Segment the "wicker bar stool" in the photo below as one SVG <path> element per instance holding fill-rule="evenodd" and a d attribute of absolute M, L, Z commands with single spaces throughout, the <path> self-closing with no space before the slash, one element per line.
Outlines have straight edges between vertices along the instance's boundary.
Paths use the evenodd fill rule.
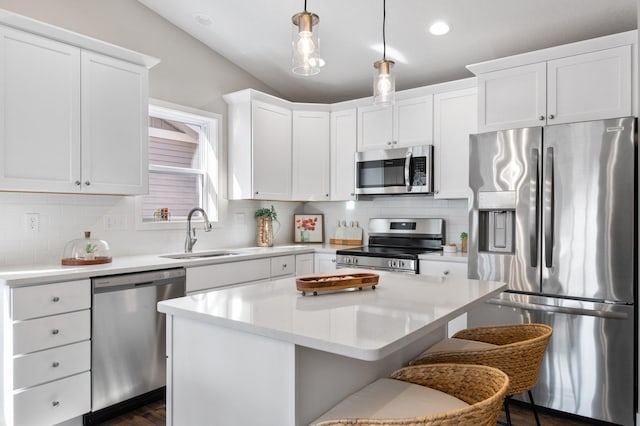
<path fill-rule="evenodd" d="M 444 363 L 477 364 L 498 368 L 507 374 L 511 380 L 504 403 L 507 424 L 511 425 L 508 402 L 511 396 L 527 391 L 537 426 L 541 425 L 531 392 L 532 388 L 536 385 L 542 360 L 552 333 L 552 328 L 542 324 L 521 324 L 517 325 L 477 327 L 461 330 L 452 337 L 428 349 L 409 364 L 413 365 Z"/>
<path fill-rule="evenodd" d="M 428 365 L 406 367 L 396 371 L 388 378 L 380 379 L 346 398 L 311 424 L 315 426 L 372 425 L 438 426 L 449 425 L 495 426 L 508 387 L 509 377 L 498 369 L 477 365 L 443 364 Z"/>

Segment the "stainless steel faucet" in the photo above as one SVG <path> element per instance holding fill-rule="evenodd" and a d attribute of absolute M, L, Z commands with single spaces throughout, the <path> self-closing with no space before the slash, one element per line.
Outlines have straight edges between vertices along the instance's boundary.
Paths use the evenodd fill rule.
<path fill-rule="evenodd" d="M 204 220 L 204 229 L 206 233 L 212 230 L 212 224 L 209 222 L 208 217 L 204 209 L 198 207 L 194 207 L 188 214 L 187 219 L 188 224 L 187 233 L 185 241 L 185 253 L 191 253 L 194 245 L 197 241 L 195 229 L 192 229 L 191 223 L 192 215 L 198 211 L 202 213 Z"/>

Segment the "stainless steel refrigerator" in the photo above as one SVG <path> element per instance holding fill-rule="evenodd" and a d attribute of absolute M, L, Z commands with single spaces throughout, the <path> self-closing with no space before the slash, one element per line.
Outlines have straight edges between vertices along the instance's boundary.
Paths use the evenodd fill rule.
<path fill-rule="evenodd" d="M 636 119 L 624 118 L 501 131 L 470 136 L 470 160 L 469 177 L 472 193 L 469 203 L 470 236 L 469 243 L 469 278 L 507 281 L 509 290 L 470 313 L 468 319 L 470 326 L 523 322 L 536 322 L 550 325 L 554 330 L 533 395 L 537 405 L 596 419 L 622 424 L 634 424 L 636 372 L 635 336 L 636 272 Z"/>

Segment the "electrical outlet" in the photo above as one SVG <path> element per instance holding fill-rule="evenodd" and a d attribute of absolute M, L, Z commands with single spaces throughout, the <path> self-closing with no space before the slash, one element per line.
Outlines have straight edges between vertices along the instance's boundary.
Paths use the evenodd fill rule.
<path fill-rule="evenodd" d="M 127 219 L 126 215 L 105 215 L 103 219 L 104 230 L 127 230 Z"/>
<path fill-rule="evenodd" d="M 25 230 L 28 232 L 32 233 L 36 233 L 40 232 L 40 214 L 38 213 L 25 213 Z"/>

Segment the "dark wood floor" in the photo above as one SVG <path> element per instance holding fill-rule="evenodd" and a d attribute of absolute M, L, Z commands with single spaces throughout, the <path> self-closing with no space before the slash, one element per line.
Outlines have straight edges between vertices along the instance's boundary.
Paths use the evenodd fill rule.
<path fill-rule="evenodd" d="M 126 414 L 103 423 L 101 425 L 114 426 L 156 426 L 165 425 L 165 418 L 166 414 L 164 401 L 159 401 L 147 405 Z M 535 420 L 532 412 L 528 407 L 513 403 L 510 406 L 511 419 L 514 426 L 526 426 L 535 425 Z M 593 423 L 582 421 L 577 419 L 557 416 L 552 415 L 546 412 L 540 414 L 540 421 L 542 426 L 581 426 L 592 425 Z M 504 412 L 501 415 L 501 421 L 504 421 Z"/>

